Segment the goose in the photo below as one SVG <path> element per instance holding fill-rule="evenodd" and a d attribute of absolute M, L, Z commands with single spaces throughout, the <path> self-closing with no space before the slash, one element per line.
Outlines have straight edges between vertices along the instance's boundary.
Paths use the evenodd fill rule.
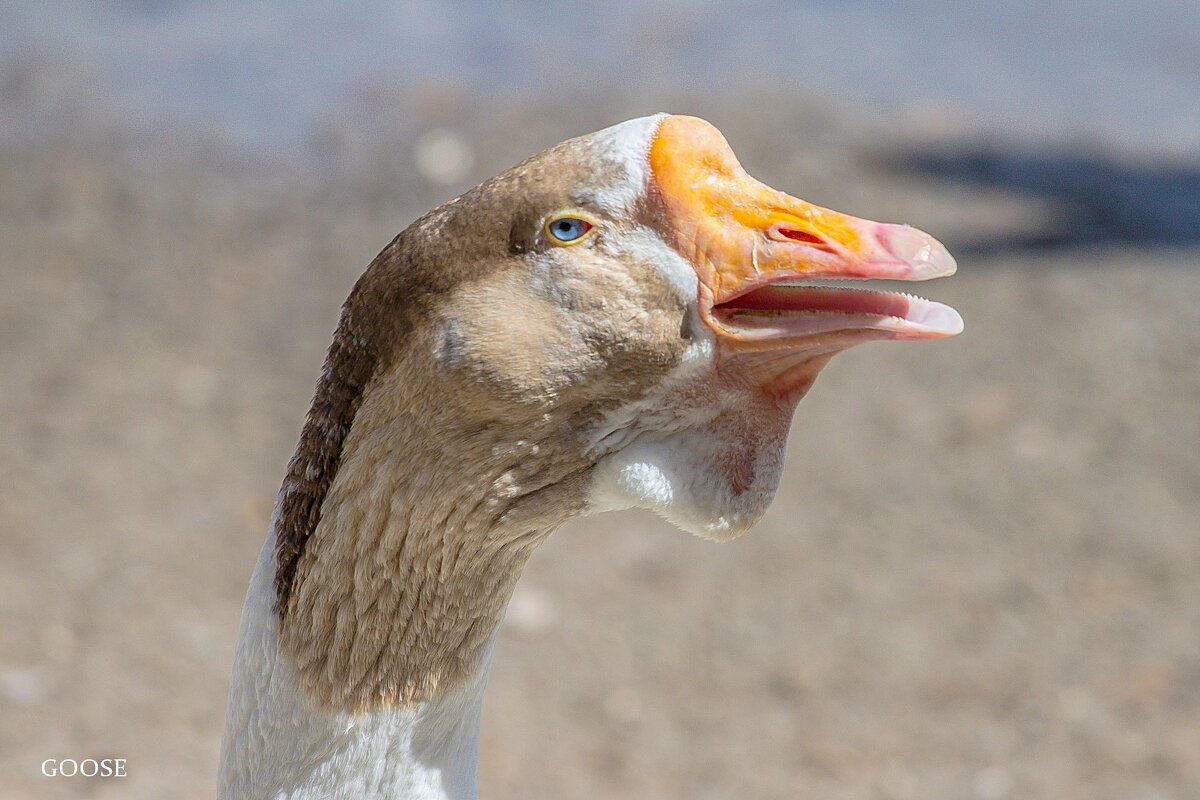
<path fill-rule="evenodd" d="M 915 228 L 854 218 L 791 197 L 749 177 L 716 127 L 696 117 L 661 114 L 625 122 L 551 147 L 419 218 L 385 247 L 359 279 L 346 300 L 246 596 L 234 662 L 219 776 L 220 798 L 467 800 L 474 797 L 482 699 L 499 624 L 523 567 L 538 544 L 569 518 L 616 509 L 648 508 L 685 531 L 719 542 L 741 535 L 763 515 L 777 490 L 793 411 L 831 356 L 866 340 L 934 340 L 959 333 L 963 320 L 948 306 L 900 293 L 846 288 L 838 279 L 922 280 L 953 274 L 956 262 L 939 242 Z"/>

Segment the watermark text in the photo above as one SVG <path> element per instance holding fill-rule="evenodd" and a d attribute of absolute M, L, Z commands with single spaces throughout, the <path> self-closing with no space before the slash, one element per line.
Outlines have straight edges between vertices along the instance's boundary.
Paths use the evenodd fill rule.
<path fill-rule="evenodd" d="M 82 759 L 66 758 L 50 758 L 43 761 L 41 765 L 41 773 L 47 777 L 127 777 L 126 758 L 86 758 Z"/>

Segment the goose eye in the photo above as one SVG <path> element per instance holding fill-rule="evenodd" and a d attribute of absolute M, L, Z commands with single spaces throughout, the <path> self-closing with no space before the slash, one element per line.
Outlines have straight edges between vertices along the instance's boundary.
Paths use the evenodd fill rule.
<path fill-rule="evenodd" d="M 595 227 L 585 220 L 575 217 L 558 217 L 547 221 L 546 230 L 554 242 L 560 244 L 572 244 L 581 240 Z"/>

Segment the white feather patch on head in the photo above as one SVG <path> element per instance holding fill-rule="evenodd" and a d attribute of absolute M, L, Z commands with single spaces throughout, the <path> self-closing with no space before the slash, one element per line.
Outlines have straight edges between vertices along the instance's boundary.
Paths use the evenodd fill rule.
<path fill-rule="evenodd" d="M 597 188 L 594 197 L 598 204 L 616 215 L 623 215 L 631 212 L 645 193 L 650 174 L 649 153 L 659 127 L 668 114 L 661 113 L 629 120 L 599 131 L 586 137 L 595 150 L 598 157 L 622 164 L 626 171 L 626 180 L 618 183 Z"/>

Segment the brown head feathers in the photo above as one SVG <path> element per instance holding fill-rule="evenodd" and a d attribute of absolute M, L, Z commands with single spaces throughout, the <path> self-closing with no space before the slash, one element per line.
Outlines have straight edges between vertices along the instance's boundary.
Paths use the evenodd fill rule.
<path fill-rule="evenodd" d="M 654 220 L 639 163 L 601 135 L 592 135 L 545 151 L 422 217 L 391 242 L 362 275 L 346 302 L 296 452 L 281 490 L 275 522 L 281 641 L 311 695 L 323 704 L 347 710 L 418 701 L 469 675 L 498 622 L 522 566 L 540 539 L 583 507 L 591 461 L 584 433 L 607 409 L 639 398 L 677 364 L 686 345 L 686 300 L 652 262 L 621 247 L 624 233 Z M 578 209 L 604 227 L 586 246 L 558 247 L 545 236 L 544 221 L 562 210 Z"/>

